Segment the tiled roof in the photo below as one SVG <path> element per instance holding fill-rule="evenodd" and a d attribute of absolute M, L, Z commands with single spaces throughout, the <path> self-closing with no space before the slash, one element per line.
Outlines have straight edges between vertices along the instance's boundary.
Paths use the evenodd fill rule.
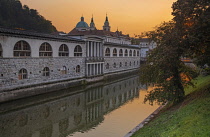
<path fill-rule="evenodd" d="M 144 38 L 140 39 L 140 42 L 150 42 L 150 39 L 148 38 Z"/>
<path fill-rule="evenodd" d="M 32 37 L 38 37 L 45 38 L 54 39 L 65 40 L 76 41 L 80 42 L 84 42 L 83 40 L 69 37 L 65 36 L 54 35 L 50 34 L 40 33 L 29 31 L 24 30 L 10 29 L 0 28 L 0 34 L 9 35 L 20 35 Z"/>
<path fill-rule="evenodd" d="M 91 35 L 104 36 L 119 37 L 123 37 L 127 39 L 130 39 L 129 35 L 125 35 L 121 33 L 123 32 L 115 31 L 117 32 L 113 32 L 102 30 L 91 30 L 83 31 L 79 31 L 75 28 L 67 34 L 70 36 L 76 36 L 87 35 Z"/>

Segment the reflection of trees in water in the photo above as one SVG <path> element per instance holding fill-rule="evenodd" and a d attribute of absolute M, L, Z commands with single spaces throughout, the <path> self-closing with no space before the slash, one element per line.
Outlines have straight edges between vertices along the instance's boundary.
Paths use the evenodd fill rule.
<path fill-rule="evenodd" d="M 80 123 L 82 119 L 82 113 L 78 113 L 80 114 L 75 114 L 74 117 L 74 121 L 75 125 L 81 124 Z"/>
<path fill-rule="evenodd" d="M 52 125 L 49 125 L 45 127 L 40 130 L 40 137 L 52 137 L 52 133 L 53 127 Z"/>
<path fill-rule="evenodd" d="M 28 121 L 28 115 L 24 113 L 22 113 L 18 115 L 18 118 L 17 116 L 19 126 L 22 127 L 26 125 L 27 125 Z"/>
<path fill-rule="evenodd" d="M 59 125 L 59 132 L 62 133 L 66 132 L 69 126 L 69 120 L 67 117 L 66 119 L 60 120 Z"/>

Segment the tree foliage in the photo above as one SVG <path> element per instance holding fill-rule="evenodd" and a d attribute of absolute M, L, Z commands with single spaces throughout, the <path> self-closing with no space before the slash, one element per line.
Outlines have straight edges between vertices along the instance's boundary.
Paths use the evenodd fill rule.
<path fill-rule="evenodd" d="M 206 64 L 210 65 L 210 60 L 209 56 L 210 52 L 210 34 L 210 0 L 179 0 L 172 5 L 173 10 L 172 15 L 174 16 L 173 20 L 169 22 L 164 22 L 153 31 L 146 33 L 146 36 L 153 40 L 157 43 L 157 48 L 150 52 L 147 58 L 147 63 L 142 67 L 141 72 L 141 83 L 151 83 L 155 84 L 155 88 L 145 97 L 145 102 L 148 101 L 152 104 L 157 101 L 160 104 L 168 102 L 176 103 L 182 101 L 184 97 L 184 86 L 193 84 L 189 81 L 196 75 L 195 71 L 189 68 L 181 61 L 181 57 L 188 57 L 192 58 L 200 65 Z"/>
<path fill-rule="evenodd" d="M 21 2 L 18 0 L 0 0 L 0 27 L 13 28 L 17 28 L 22 29 L 31 30 L 44 33 L 50 33 L 58 31 L 56 29 L 52 24 L 51 21 L 45 19 L 44 17 L 39 14 L 37 10 L 33 9 L 31 9 L 27 6 L 26 5 L 22 6 Z"/>

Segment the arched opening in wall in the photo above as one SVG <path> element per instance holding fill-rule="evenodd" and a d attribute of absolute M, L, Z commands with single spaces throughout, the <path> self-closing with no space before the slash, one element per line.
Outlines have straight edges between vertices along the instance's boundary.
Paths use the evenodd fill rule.
<path fill-rule="evenodd" d="M 1 43 L 0 46 L 0 58 L 3 57 L 3 51 Z"/>
<path fill-rule="evenodd" d="M 122 58 L 123 54 L 123 50 L 121 48 L 119 51 L 119 56 L 121 56 Z"/>
<path fill-rule="evenodd" d="M 59 48 L 59 56 L 69 56 L 69 50 L 67 45 L 66 44 L 62 44 Z"/>
<path fill-rule="evenodd" d="M 16 57 L 30 57 L 31 55 L 31 49 L 29 44 L 25 41 L 21 40 L 22 41 L 18 41 L 15 45 L 13 51 L 13 56 Z"/>
<path fill-rule="evenodd" d="M 28 76 L 27 71 L 27 70 L 23 68 L 19 71 L 18 76 L 19 81 L 20 80 L 25 79 L 27 79 L 27 74 Z"/>
<path fill-rule="evenodd" d="M 137 56 L 139 56 L 139 51 L 137 51 Z"/>
<path fill-rule="evenodd" d="M 110 56 L 110 49 L 108 48 L 106 48 L 105 52 L 105 56 Z"/>
<path fill-rule="evenodd" d="M 132 57 L 132 50 L 129 51 L 129 56 Z"/>
<path fill-rule="evenodd" d="M 109 63 L 108 63 L 105 65 L 106 69 L 109 69 Z"/>
<path fill-rule="evenodd" d="M 121 61 L 119 67 L 122 67 L 122 63 Z"/>
<path fill-rule="evenodd" d="M 136 51 L 134 49 L 133 54 L 134 58 L 136 55 Z"/>
<path fill-rule="evenodd" d="M 132 65 L 131 61 L 130 63 L 130 67 Z"/>
<path fill-rule="evenodd" d="M 127 62 L 125 62 L 125 66 L 127 66 Z"/>
<path fill-rule="evenodd" d="M 67 70 L 66 66 L 63 66 L 61 70 L 61 74 L 67 74 Z"/>
<path fill-rule="evenodd" d="M 113 56 L 117 56 L 117 49 L 115 47 L 113 50 Z"/>
<path fill-rule="evenodd" d="M 128 56 L 128 52 L 126 48 L 124 56 L 128 57 L 126 56 Z"/>
<path fill-rule="evenodd" d="M 116 63 L 114 63 L 113 66 L 113 68 L 116 68 Z"/>
<path fill-rule="evenodd" d="M 74 56 L 82 56 L 82 49 L 80 45 L 77 45 L 74 49 Z"/>
<path fill-rule="evenodd" d="M 52 57 L 52 48 L 50 44 L 46 42 L 45 42 L 43 43 L 42 43 L 39 49 L 39 56 L 42 57 Z"/>
<path fill-rule="evenodd" d="M 134 67 L 135 65 L 135 60 L 134 62 Z"/>
<path fill-rule="evenodd" d="M 76 73 L 80 73 L 80 65 L 77 65 L 76 68 Z"/>
<path fill-rule="evenodd" d="M 46 66 L 43 70 L 43 76 L 50 76 L 50 69 L 47 67 Z"/>

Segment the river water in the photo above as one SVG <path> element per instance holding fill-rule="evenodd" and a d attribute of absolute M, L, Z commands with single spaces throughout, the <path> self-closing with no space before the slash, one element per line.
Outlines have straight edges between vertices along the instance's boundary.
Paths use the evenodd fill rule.
<path fill-rule="evenodd" d="M 143 99 L 146 94 L 147 86 L 139 84 L 139 77 L 136 76 L 110 82 L 103 82 L 83 87 L 76 88 L 72 88 L 38 96 L 14 101 L 2 104 L 0 104 L 0 137 L 73 137 L 122 137 L 126 134 L 142 121 L 159 106 L 156 105 L 152 106 L 143 103 Z"/>

